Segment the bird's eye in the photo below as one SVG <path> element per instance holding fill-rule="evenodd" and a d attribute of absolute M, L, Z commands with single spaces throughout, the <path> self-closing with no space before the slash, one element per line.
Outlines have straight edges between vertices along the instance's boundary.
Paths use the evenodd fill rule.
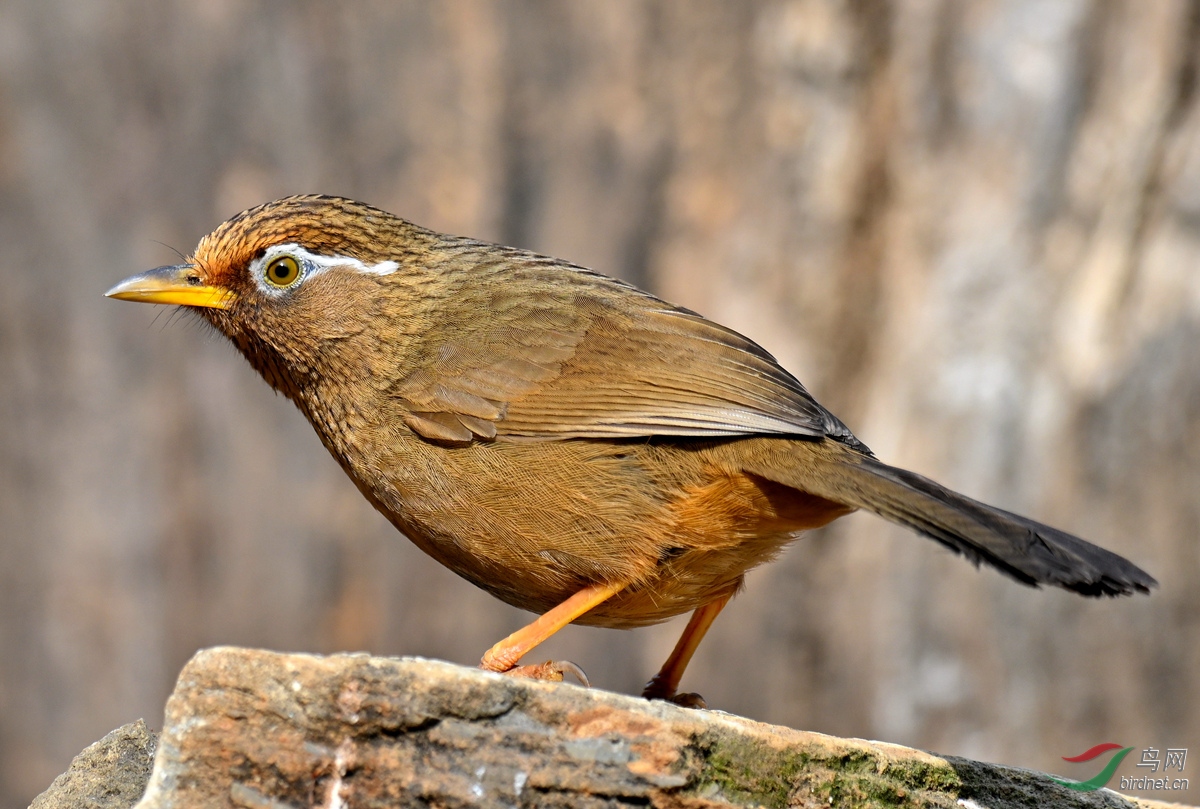
<path fill-rule="evenodd" d="M 300 265 L 294 257 L 288 255 L 284 255 L 275 258 L 268 264 L 265 270 L 265 278 L 268 283 L 276 287 L 283 288 L 292 285 L 300 275 Z"/>

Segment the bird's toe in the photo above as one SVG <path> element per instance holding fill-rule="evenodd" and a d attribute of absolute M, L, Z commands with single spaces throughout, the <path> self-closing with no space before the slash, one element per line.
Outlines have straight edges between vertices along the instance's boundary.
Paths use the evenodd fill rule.
<path fill-rule="evenodd" d="M 590 682 L 581 667 L 571 661 L 556 661 L 550 660 L 540 664 L 514 667 L 503 672 L 504 675 L 559 682 L 564 681 L 564 675 L 568 673 L 575 677 L 583 686 L 590 687 Z"/>

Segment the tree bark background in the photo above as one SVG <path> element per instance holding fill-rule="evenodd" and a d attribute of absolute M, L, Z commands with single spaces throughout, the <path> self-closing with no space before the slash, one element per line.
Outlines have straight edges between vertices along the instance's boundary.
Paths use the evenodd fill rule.
<path fill-rule="evenodd" d="M 431 227 L 529 247 L 618 275 L 746 333 L 768 348 L 882 457 L 975 496 L 1071 530 L 1138 561 L 1163 583 L 1151 598 L 1097 602 L 1019 587 L 876 519 L 856 515 L 801 540 L 779 561 L 756 572 L 701 648 L 684 682 L 719 708 L 781 724 L 1076 775 L 1059 759 L 1100 743 L 1200 749 L 1200 143 L 1200 3 L 1123 0 L 670 1 L 232 2 L 225 0 L 0 0 L 0 657 L 0 802 L 24 806 L 88 743 L 140 715 L 156 725 L 175 674 L 196 648 L 223 643 L 320 652 L 361 649 L 472 662 L 494 640 L 527 620 L 427 560 L 367 506 L 290 404 L 274 396 L 226 344 L 186 317 L 104 300 L 103 290 L 132 271 L 166 263 L 236 210 L 285 194 L 317 191 L 358 197 Z M 683 623 L 629 633 L 571 628 L 543 651 L 578 661 L 602 688 L 635 692 L 666 655 Z"/>

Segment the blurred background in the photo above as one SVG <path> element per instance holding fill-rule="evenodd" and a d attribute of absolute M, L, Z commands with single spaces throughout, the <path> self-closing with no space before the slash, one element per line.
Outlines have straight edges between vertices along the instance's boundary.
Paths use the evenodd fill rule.
<path fill-rule="evenodd" d="M 367 505 L 290 404 L 273 394 L 231 347 L 188 316 L 103 299 L 107 287 L 134 271 L 167 263 L 236 211 L 291 192 L 350 195 L 437 229 L 528 247 L 620 276 L 748 334 L 769 349 L 881 456 L 985 500 L 1071 530 L 1137 561 L 1162 581 L 1154 596 L 1103 602 L 1024 588 L 875 518 L 855 515 L 797 542 L 777 563 L 756 571 L 702 646 L 683 683 L 721 709 L 792 727 L 877 739 L 1089 779 L 1100 768 L 1060 761 L 1101 742 L 1192 751 L 1183 776 L 1200 783 L 1200 108 L 1196 96 L 1200 3 L 1176 1 L 763 0 L 362 2 L 190 0 L 0 0 L 0 802 L 23 807 L 88 743 L 140 716 L 157 728 L 177 671 L 198 648 L 229 643 L 295 651 L 427 655 L 471 665 L 492 642 L 528 620 L 426 559 Z M 666 656 L 685 620 L 638 632 L 569 628 L 543 651 L 579 662 L 601 688 L 635 693 Z M 1134 753 L 1118 772 L 1140 777 Z M 1152 796 L 1197 801 L 1194 790 Z"/>

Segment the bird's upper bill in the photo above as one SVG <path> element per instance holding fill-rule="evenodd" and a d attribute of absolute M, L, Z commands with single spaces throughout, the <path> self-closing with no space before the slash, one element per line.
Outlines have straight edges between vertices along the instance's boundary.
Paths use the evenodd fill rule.
<path fill-rule="evenodd" d="M 205 284 L 193 264 L 181 264 L 156 268 L 127 278 L 105 293 L 107 297 L 138 302 L 180 305 L 220 309 L 226 309 L 232 305 L 235 295 L 231 290 Z"/>

